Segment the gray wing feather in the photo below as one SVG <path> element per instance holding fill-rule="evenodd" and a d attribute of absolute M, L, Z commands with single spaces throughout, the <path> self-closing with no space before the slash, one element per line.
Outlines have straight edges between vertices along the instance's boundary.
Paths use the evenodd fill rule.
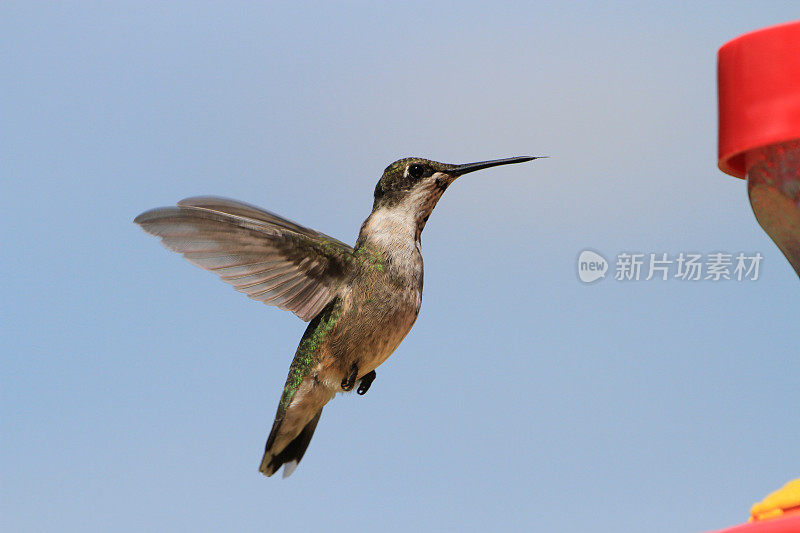
<path fill-rule="evenodd" d="M 219 275 L 221 279 L 252 298 L 293 312 L 302 319 L 308 321 L 321 311 L 333 298 L 347 279 L 349 261 L 353 253 L 352 247 L 326 235 L 246 203 L 215 197 L 199 197 L 182 200 L 176 207 L 157 208 L 141 214 L 134 221 L 150 234 L 159 236 L 166 247 L 181 254 L 193 264 Z"/>

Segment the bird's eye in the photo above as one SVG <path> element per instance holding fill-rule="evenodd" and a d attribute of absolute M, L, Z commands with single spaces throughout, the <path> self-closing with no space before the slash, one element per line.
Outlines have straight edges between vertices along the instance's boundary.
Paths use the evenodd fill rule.
<path fill-rule="evenodd" d="M 408 167 L 407 171 L 409 176 L 413 179 L 417 179 L 421 178 L 424 172 L 424 166 L 417 164 L 413 164 Z"/>

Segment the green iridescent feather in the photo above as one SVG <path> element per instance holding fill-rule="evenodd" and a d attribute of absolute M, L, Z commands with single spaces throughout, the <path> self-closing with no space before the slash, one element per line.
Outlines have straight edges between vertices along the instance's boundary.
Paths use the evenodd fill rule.
<path fill-rule="evenodd" d="M 333 328 L 341 315 L 341 308 L 338 304 L 338 300 L 334 300 L 310 323 L 300 342 L 294 358 L 291 364 L 283 392 L 279 403 L 277 417 L 282 418 L 304 378 L 309 374 L 311 369 L 319 362 L 319 350 L 325 339 Z"/>

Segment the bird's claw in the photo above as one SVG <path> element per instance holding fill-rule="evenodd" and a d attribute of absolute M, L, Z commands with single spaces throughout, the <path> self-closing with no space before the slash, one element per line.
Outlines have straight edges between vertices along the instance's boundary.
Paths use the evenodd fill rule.
<path fill-rule="evenodd" d="M 357 390 L 357 395 L 364 395 L 369 389 L 372 383 L 376 379 L 376 374 L 375 370 L 373 370 L 363 376 Z"/>
<path fill-rule="evenodd" d="M 356 364 L 353 364 L 348 375 L 342 380 L 341 384 L 341 388 L 345 391 L 350 391 L 353 389 L 357 379 L 358 373 L 358 368 Z"/>

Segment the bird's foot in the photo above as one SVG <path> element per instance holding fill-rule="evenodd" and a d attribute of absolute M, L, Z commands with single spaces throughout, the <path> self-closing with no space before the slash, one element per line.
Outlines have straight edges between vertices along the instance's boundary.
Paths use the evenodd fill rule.
<path fill-rule="evenodd" d="M 363 376 L 357 390 L 357 395 L 364 395 L 369 389 L 372 383 L 376 379 L 376 374 L 375 370 L 373 370 Z"/>
<path fill-rule="evenodd" d="M 353 389 L 357 379 L 358 373 L 358 366 L 354 363 L 351 367 L 349 374 L 342 380 L 341 384 L 341 388 L 345 391 L 350 391 Z"/>

